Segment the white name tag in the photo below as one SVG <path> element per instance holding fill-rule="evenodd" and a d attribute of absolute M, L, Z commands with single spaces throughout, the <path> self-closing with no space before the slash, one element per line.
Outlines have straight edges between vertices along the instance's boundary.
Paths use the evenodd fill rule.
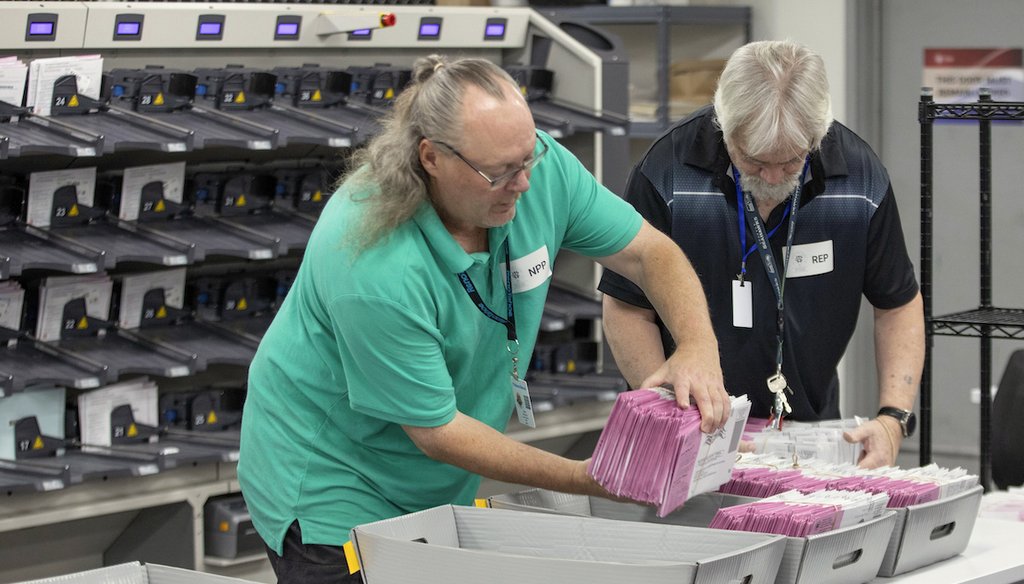
<path fill-rule="evenodd" d="M 733 326 L 743 328 L 752 328 L 752 289 L 753 283 L 748 281 L 741 282 L 733 279 L 732 284 L 733 312 Z"/>
<path fill-rule="evenodd" d="M 834 265 L 833 240 L 827 240 L 819 242 L 793 246 L 787 272 L 787 278 L 796 278 L 824 274 L 833 271 Z"/>
<path fill-rule="evenodd" d="M 529 291 L 541 285 L 552 276 L 552 269 L 547 247 L 545 245 L 535 251 L 516 259 L 511 260 L 511 279 L 513 293 L 519 293 Z"/>

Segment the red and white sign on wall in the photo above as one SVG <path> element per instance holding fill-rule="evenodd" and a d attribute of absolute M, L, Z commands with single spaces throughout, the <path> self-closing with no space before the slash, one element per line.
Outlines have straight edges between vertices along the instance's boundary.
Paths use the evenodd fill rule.
<path fill-rule="evenodd" d="M 1024 69 L 1022 65 L 1022 48 L 930 48 L 925 50 L 924 59 L 923 85 L 934 89 L 934 100 L 941 103 L 956 103 L 976 101 L 979 88 L 989 88 L 994 101 L 1024 101 Z"/>

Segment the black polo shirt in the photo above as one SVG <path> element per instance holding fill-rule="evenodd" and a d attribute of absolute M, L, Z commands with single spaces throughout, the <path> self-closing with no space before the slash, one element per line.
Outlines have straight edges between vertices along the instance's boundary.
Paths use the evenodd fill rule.
<path fill-rule="evenodd" d="M 855 329 L 862 294 L 876 308 L 887 309 L 902 306 L 916 297 L 918 286 L 905 244 L 896 203 L 887 172 L 869 146 L 838 121 L 832 125 L 819 150 L 812 154 L 793 240 L 794 249 L 812 250 L 821 264 L 811 269 L 791 264 L 785 287 L 784 373 L 795 394 L 788 397 L 793 409 L 792 419 L 809 421 L 839 417 L 839 386 L 836 368 Z M 709 105 L 679 122 L 656 141 L 630 175 L 625 198 L 652 224 L 680 244 L 703 284 L 719 346 L 726 387 L 732 395 L 747 394 L 753 403 L 751 416 L 768 417 L 772 401 L 765 379 L 775 370 L 776 342 L 776 298 L 757 250 L 747 258 L 745 279 L 752 285 L 753 328 L 733 327 L 732 286 L 740 270 L 741 250 L 735 186 L 730 173 L 731 163 L 720 131 L 713 123 L 713 108 Z M 605 271 L 599 290 L 635 306 L 653 308 L 640 288 L 615 272 Z M 780 271 L 789 227 L 788 218 L 783 222 L 784 202 L 771 212 L 766 229 L 779 228 L 770 241 Z M 674 350 L 674 343 L 659 319 L 666 356 Z M 748 247 L 757 241 L 744 222 Z"/>

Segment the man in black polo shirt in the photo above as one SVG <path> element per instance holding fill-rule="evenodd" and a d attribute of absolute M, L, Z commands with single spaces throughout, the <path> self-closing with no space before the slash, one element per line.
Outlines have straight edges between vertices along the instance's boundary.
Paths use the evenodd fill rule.
<path fill-rule="evenodd" d="M 914 430 L 913 406 L 923 365 L 924 333 L 922 301 L 906 247 L 888 174 L 869 146 L 847 128 L 833 120 L 824 63 L 818 55 L 796 42 L 752 42 L 733 53 L 720 79 L 713 103 L 679 122 L 655 142 L 631 174 L 626 197 L 650 223 L 672 237 L 686 253 L 703 283 L 719 345 L 726 387 L 733 394 L 747 394 L 753 403 L 752 416 L 810 421 L 840 417 L 837 366 L 855 329 L 862 293 L 873 306 L 880 399 L 879 416 L 850 433 L 848 439 L 864 444 L 863 466 L 893 465 L 903 438 Z M 640 289 L 617 273 L 605 272 L 602 283 L 606 335 L 619 367 L 632 387 L 642 387 L 672 366 L 664 359 L 676 345 Z"/>

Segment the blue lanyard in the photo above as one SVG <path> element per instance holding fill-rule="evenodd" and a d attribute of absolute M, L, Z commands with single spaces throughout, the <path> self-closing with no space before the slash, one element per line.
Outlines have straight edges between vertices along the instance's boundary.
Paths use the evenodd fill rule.
<path fill-rule="evenodd" d="M 737 204 L 738 226 L 740 238 L 742 257 L 739 278 L 741 282 L 746 274 L 746 260 L 759 246 L 755 243 L 747 247 L 746 227 L 744 217 L 744 207 L 742 191 L 739 185 L 739 177 L 734 168 L 737 196 Z M 781 220 L 778 225 L 766 234 L 769 241 L 781 227 L 790 212 L 792 203 L 791 201 L 786 204 Z"/>
<path fill-rule="evenodd" d="M 506 273 L 505 286 L 507 309 L 507 318 L 503 318 L 497 314 L 486 304 L 466 271 L 457 274 L 460 282 L 476 306 L 484 315 L 506 327 L 507 331 L 507 341 L 518 344 L 515 324 L 511 276 L 509 246 L 508 239 L 506 239 L 504 245 Z"/>
<path fill-rule="evenodd" d="M 741 242 L 741 253 L 746 246 L 746 233 L 743 225 L 744 219 L 754 233 L 757 243 L 748 250 L 742 259 L 741 269 L 745 269 L 745 259 L 756 247 L 760 247 L 761 251 L 760 255 L 777 300 L 777 352 L 776 359 L 777 371 L 781 372 L 783 349 L 784 319 L 784 284 L 794 237 L 801 195 L 809 163 L 809 156 L 801 172 L 799 181 L 793 192 L 791 202 L 786 206 L 789 213 L 789 228 L 782 274 L 778 271 L 773 251 L 768 241 L 783 222 L 768 234 L 751 194 L 742 190 L 739 173 L 734 165 L 733 173 L 738 204 L 738 217 Z"/>

